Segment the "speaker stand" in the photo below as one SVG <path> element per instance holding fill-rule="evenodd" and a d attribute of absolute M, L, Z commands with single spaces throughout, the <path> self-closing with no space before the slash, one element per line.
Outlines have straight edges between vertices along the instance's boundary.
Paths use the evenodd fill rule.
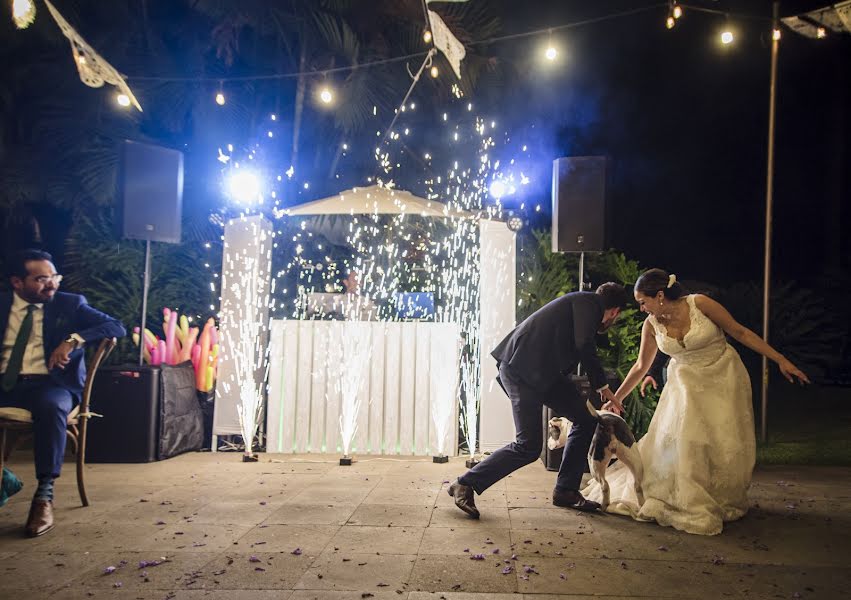
<path fill-rule="evenodd" d="M 579 275 L 578 286 L 580 292 L 585 291 L 584 272 L 584 251 L 581 251 L 579 259 Z M 582 365 L 577 363 L 577 370 L 576 375 L 581 377 L 581 369 Z"/>
<path fill-rule="evenodd" d="M 151 246 L 151 240 L 146 238 L 146 245 L 144 271 L 143 278 L 142 306 L 141 325 L 139 340 L 139 366 L 144 365 L 144 355 L 145 341 L 146 321 L 147 301 L 150 282 Z"/>

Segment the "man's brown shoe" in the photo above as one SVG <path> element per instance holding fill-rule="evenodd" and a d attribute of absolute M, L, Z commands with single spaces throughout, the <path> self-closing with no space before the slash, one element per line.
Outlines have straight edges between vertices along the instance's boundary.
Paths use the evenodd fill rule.
<path fill-rule="evenodd" d="M 554 489 L 552 499 L 552 501 L 555 506 L 571 508 L 583 512 L 594 512 L 600 510 L 600 503 L 585 499 L 579 491 L 566 491 Z"/>
<path fill-rule="evenodd" d="M 51 501 L 34 499 L 32 503 L 26 525 L 26 532 L 29 537 L 37 537 L 42 535 L 53 529 L 54 525 L 53 510 L 53 505 Z"/>
<path fill-rule="evenodd" d="M 462 485 L 457 479 L 448 487 L 448 494 L 454 497 L 455 505 L 460 509 L 475 519 L 479 518 L 480 514 L 475 505 L 474 496 L 474 491 L 471 487 Z"/>

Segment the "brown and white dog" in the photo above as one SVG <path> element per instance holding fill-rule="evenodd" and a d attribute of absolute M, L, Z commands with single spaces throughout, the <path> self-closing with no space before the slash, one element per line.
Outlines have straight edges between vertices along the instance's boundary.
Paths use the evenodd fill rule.
<path fill-rule="evenodd" d="M 589 449 L 588 458 L 590 471 L 595 480 L 600 484 L 603 496 L 600 508 L 605 512 L 610 502 L 610 488 L 605 476 L 607 468 L 613 457 L 617 457 L 633 474 L 635 492 L 640 506 L 644 503 L 642 484 L 643 478 L 643 463 L 634 436 L 623 418 L 608 411 L 597 411 L 590 402 L 586 402 L 588 409 L 597 421 L 598 424 Z M 547 445 L 550 451 L 565 446 L 571 424 L 566 418 L 556 417 L 549 420 Z"/>

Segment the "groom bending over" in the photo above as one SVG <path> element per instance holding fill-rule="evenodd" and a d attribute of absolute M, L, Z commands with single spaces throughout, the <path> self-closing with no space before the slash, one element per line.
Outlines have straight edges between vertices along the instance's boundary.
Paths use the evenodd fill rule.
<path fill-rule="evenodd" d="M 0 330 L 3 336 L 0 357 L 0 407 L 23 408 L 32 413 L 35 466 L 38 483 L 26 525 L 27 534 L 34 538 L 53 529 L 53 482 L 60 474 L 66 443 L 66 421 L 74 403 L 79 402 L 86 378 L 83 345 L 104 338 L 125 336 L 125 329 L 119 321 L 90 307 L 82 295 L 57 292 L 62 276 L 57 273 L 50 254 L 37 250 L 26 250 L 17 254 L 10 264 L 13 293 L 0 293 Z"/>
<path fill-rule="evenodd" d="M 567 417 L 572 423 L 553 494 L 553 505 L 594 512 L 600 505 L 584 499 L 578 491 L 596 423 L 569 376 L 580 362 L 588 374 L 592 387 L 607 401 L 614 401 L 614 395 L 608 386 L 596 351 L 595 334 L 609 329 L 628 302 L 623 286 L 613 283 L 604 283 L 595 292 L 576 292 L 567 294 L 552 301 L 531 315 L 512 331 L 491 354 L 496 359 L 499 373 L 497 380 L 511 401 L 516 432 L 516 441 L 496 451 L 451 484 L 448 491 L 459 508 L 474 518 L 479 518 L 473 492 L 480 494 L 507 475 L 539 458 L 543 442 L 541 418 L 543 405 L 550 407 L 556 415 Z"/>

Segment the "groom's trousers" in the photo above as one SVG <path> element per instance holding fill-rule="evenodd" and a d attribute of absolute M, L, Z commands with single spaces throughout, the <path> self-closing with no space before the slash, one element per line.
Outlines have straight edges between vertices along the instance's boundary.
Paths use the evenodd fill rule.
<path fill-rule="evenodd" d="M 496 451 L 459 478 L 459 483 L 471 487 L 479 494 L 514 471 L 539 459 L 543 445 L 544 434 L 542 424 L 542 413 L 544 404 L 552 409 L 556 415 L 565 417 L 573 423 L 566 443 L 555 488 L 563 491 L 578 490 L 587 460 L 587 455 L 597 423 L 589 412 L 576 387 L 567 379 L 543 393 L 534 390 L 524 383 L 521 378 L 502 363 L 499 369 L 499 382 L 511 401 L 516 432 L 516 441 Z"/>

